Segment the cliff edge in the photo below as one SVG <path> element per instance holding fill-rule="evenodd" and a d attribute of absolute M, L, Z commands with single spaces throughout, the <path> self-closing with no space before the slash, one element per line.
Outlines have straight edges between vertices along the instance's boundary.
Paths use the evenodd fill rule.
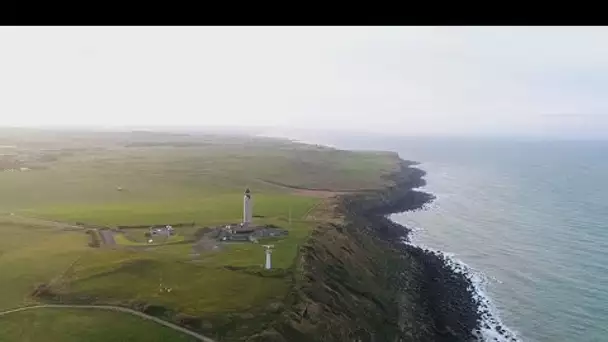
<path fill-rule="evenodd" d="M 251 341 L 461 341 L 474 341 L 473 331 L 477 328 L 479 320 L 469 281 L 464 275 L 452 272 L 440 256 L 402 242 L 409 232 L 407 228 L 387 219 L 388 214 L 418 209 L 433 199 L 432 195 L 413 189 L 424 185 L 425 172 L 414 167 L 412 162 L 401 161 L 399 171 L 390 176 L 392 185 L 384 189 L 340 196 L 336 212 L 344 219 L 342 224 L 328 223 L 316 228 L 308 242 L 301 247 L 298 268 L 294 274 L 292 290 L 288 296 L 286 309 L 272 325 L 262 333 L 250 338 Z"/>

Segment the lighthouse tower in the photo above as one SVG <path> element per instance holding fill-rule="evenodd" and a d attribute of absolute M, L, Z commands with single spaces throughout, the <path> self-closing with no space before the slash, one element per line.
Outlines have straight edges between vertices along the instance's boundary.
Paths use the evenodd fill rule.
<path fill-rule="evenodd" d="M 246 226 L 252 223 L 252 208 L 253 204 L 252 201 L 251 192 L 248 187 L 245 191 L 244 195 L 243 214 L 243 226 Z"/>

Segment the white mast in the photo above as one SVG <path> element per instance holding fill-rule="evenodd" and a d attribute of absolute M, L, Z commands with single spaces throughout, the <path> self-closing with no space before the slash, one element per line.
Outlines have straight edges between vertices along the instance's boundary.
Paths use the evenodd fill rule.
<path fill-rule="evenodd" d="M 271 260 L 272 248 L 274 248 L 274 245 L 264 245 L 266 257 L 265 264 L 265 269 L 271 270 Z"/>

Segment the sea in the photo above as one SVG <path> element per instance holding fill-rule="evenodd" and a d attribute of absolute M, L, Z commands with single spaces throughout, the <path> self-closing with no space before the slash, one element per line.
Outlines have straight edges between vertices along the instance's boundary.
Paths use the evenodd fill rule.
<path fill-rule="evenodd" d="M 406 138 L 332 135 L 309 138 L 301 140 L 347 149 L 397 151 L 402 158 L 419 162 L 418 167 L 426 171 L 427 185 L 420 190 L 435 194 L 436 199 L 423 210 L 392 215 L 392 219 L 413 229 L 412 243 L 441 252 L 448 256 L 454 268 L 468 273 L 474 281 L 478 298 L 492 313 L 484 318 L 487 325 L 479 339 L 483 341 L 520 341 L 543 342 L 578 341 L 585 342 L 608 341 L 608 142 L 491 138 Z M 496 334 L 497 324 L 507 331 L 504 335 Z"/>

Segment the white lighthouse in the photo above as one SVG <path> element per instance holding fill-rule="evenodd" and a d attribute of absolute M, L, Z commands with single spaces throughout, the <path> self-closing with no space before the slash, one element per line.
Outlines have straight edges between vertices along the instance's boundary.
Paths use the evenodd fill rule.
<path fill-rule="evenodd" d="M 245 226 L 251 224 L 252 220 L 252 208 L 253 204 L 252 201 L 251 192 L 248 187 L 245 191 L 244 195 L 243 214 L 243 226 Z"/>

